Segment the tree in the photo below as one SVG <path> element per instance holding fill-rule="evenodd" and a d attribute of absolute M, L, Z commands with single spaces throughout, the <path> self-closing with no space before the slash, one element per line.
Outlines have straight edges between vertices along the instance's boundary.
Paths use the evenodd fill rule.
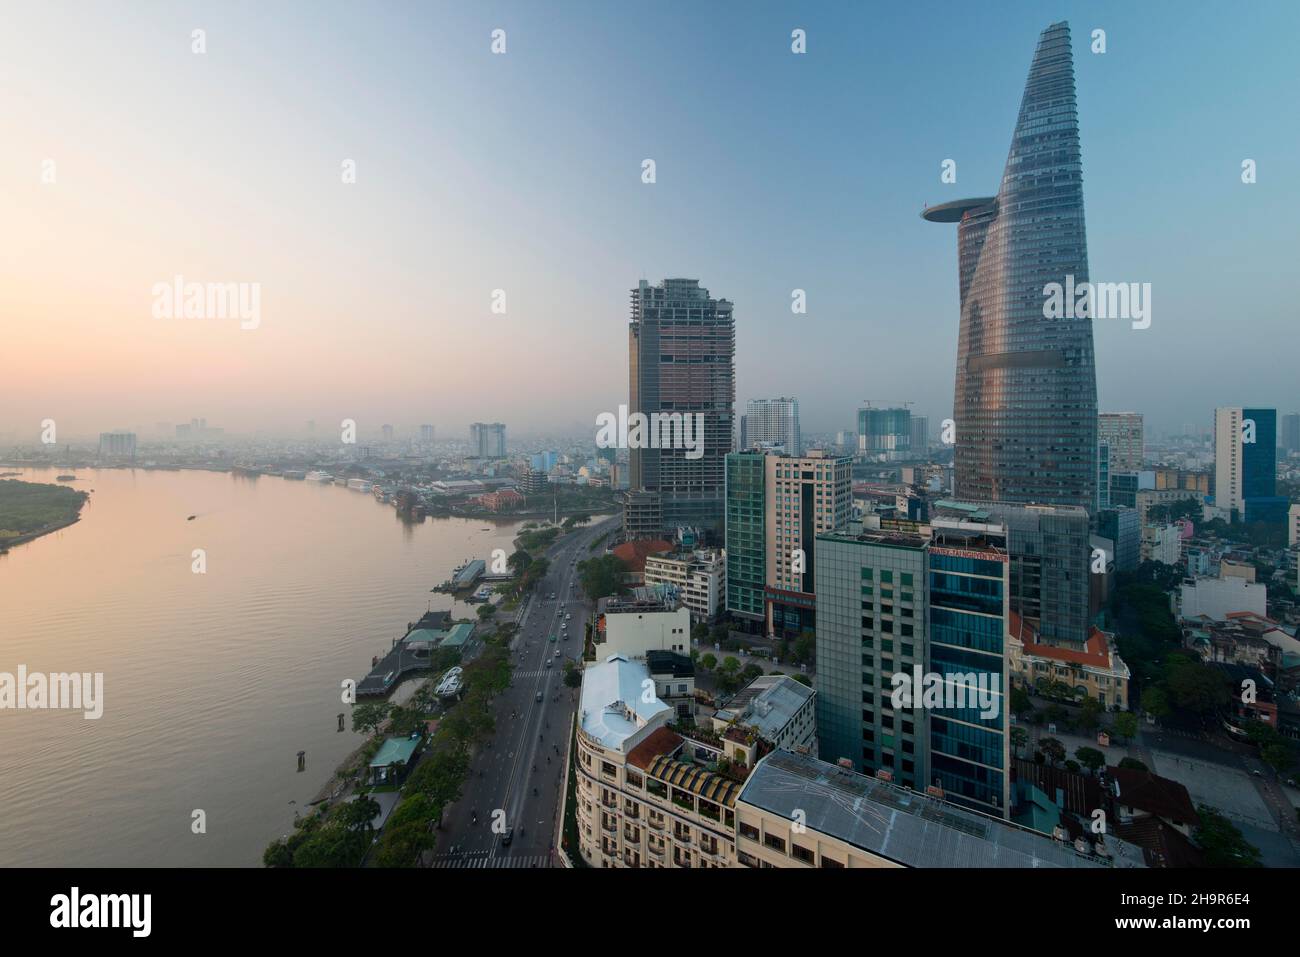
<path fill-rule="evenodd" d="M 740 676 L 743 683 L 747 684 L 763 674 L 763 668 L 755 663 L 751 663 L 745 666 Z"/>
<path fill-rule="evenodd" d="M 1098 749 L 1088 746 L 1081 746 L 1075 750 L 1075 756 L 1080 764 L 1094 774 L 1105 764 L 1105 755 Z"/>
<path fill-rule="evenodd" d="M 1240 831 L 1220 813 L 1203 804 L 1196 809 L 1201 822 L 1192 836 L 1205 854 L 1205 864 L 1210 867 L 1241 868 L 1260 867 L 1260 851 L 1245 840 Z"/>
<path fill-rule="evenodd" d="M 625 580 L 628 570 L 627 564 L 615 555 L 609 554 L 579 562 L 577 567 L 580 582 L 586 595 L 593 600 L 623 592 Z"/>
<path fill-rule="evenodd" d="M 1149 770 L 1145 764 L 1139 760 L 1131 757 L 1126 756 L 1120 760 L 1117 767 L 1125 769 L 1140 771 L 1147 771 Z"/>
<path fill-rule="evenodd" d="M 576 688 L 581 686 L 583 674 L 581 669 L 576 666 L 574 662 L 567 662 L 565 668 L 564 682 L 566 687 Z"/>
<path fill-rule="evenodd" d="M 516 575 L 522 574 L 532 562 L 532 557 L 525 551 L 521 550 L 517 550 L 507 558 L 507 566 Z"/>
<path fill-rule="evenodd" d="M 1116 735 L 1125 740 L 1131 740 L 1136 736 L 1138 728 L 1137 716 L 1130 712 L 1121 712 L 1115 716 L 1113 730 Z"/>
<path fill-rule="evenodd" d="M 379 727 L 387 720 L 392 706 L 386 702 L 355 704 L 352 709 L 352 728 L 354 732 L 370 735 L 378 731 Z"/>
<path fill-rule="evenodd" d="M 1171 655 L 1167 662 L 1168 676 L 1166 684 L 1173 701 L 1178 708 L 1200 714 L 1211 713 L 1228 702 L 1229 695 L 1222 673 L 1198 661 L 1191 660 L 1181 655 Z"/>
<path fill-rule="evenodd" d="M 816 636 L 814 631 L 804 630 L 795 641 L 793 647 L 791 655 L 794 662 L 800 664 L 810 664 L 814 662 L 816 650 Z"/>
<path fill-rule="evenodd" d="M 484 603 L 477 608 L 476 615 L 480 622 L 485 622 L 494 615 L 495 609 L 491 603 Z"/>
<path fill-rule="evenodd" d="M 732 656 L 728 656 L 723 659 L 721 666 L 721 670 L 728 675 L 735 675 L 740 669 L 740 660 Z"/>
<path fill-rule="evenodd" d="M 1100 703 L 1095 698 L 1087 697 L 1082 701 L 1078 721 L 1079 728 L 1090 731 L 1096 729 L 1099 724 L 1099 716 L 1101 709 Z"/>
<path fill-rule="evenodd" d="M 1168 696 L 1160 686 L 1144 689 L 1141 698 L 1142 707 L 1147 713 L 1157 718 L 1167 717 L 1171 712 Z"/>
<path fill-rule="evenodd" d="M 807 686 L 811 687 L 812 681 L 808 675 L 803 673 L 797 673 L 790 676 L 795 680 Z"/>
<path fill-rule="evenodd" d="M 1041 738 L 1038 744 L 1039 748 L 1049 762 L 1054 766 L 1059 762 L 1065 759 L 1066 755 L 1066 751 L 1064 746 L 1060 740 L 1053 737 Z"/>
<path fill-rule="evenodd" d="M 1010 742 L 1014 752 L 1018 757 L 1028 740 L 1028 733 L 1024 727 L 1018 725 L 1012 727 L 1010 733 Z"/>
<path fill-rule="evenodd" d="M 367 831 L 371 829 L 373 819 L 381 813 L 381 808 L 377 801 L 367 795 L 361 795 L 355 799 L 344 803 L 336 813 L 339 824 L 347 830 L 352 831 Z"/>
<path fill-rule="evenodd" d="M 718 661 L 717 657 L 711 653 L 706 653 L 700 658 L 700 663 L 705 671 L 712 671 L 717 667 Z"/>
<path fill-rule="evenodd" d="M 693 642 L 700 643 L 707 641 L 709 630 L 707 623 L 700 622 L 693 626 L 691 634 Z"/>
<path fill-rule="evenodd" d="M 1016 715 L 1023 715 L 1033 710 L 1033 705 L 1030 697 L 1023 687 L 1018 686 L 1014 686 L 1011 692 L 1010 701 L 1012 713 Z"/>
<path fill-rule="evenodd" d="M 1260 758 L 1277 772 L 1281 772 L 1292 766 L 1294 762 L 1294 755 L 1289 744 L 1280 739 L 1264 745 L 1260 750 Z"/>

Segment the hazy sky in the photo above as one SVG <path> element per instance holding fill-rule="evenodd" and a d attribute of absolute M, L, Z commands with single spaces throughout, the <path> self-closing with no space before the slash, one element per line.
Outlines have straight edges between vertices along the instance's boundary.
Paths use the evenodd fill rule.
<path fill-rule="evenodd" d="M 0 434 L 34 443 L 41 418 L 55 418 L 61 437 L 203 417 L 234 432 L 357 419 L 363 432 L 429 421 L 453 438 L 472 420 L 504 420 L 513 432 L 592 429 L 596 414 L 627 400 L 628 291 L 641 277 L 689 276 L 736 304 L 738 398 L 797 393 L 806 430 L 849 428 L 859 400 L 904 401 L 935 419 L 950 415 L 958 315 L 955 228 L 922 222 L 922 204 L 996 192 L 1036 39 L 1048 23 L 1069 18 L 1074 36 L 1092 278 L 1152 284 L 1152 327 L 1096 323 L 1100 408 L 1145 411 L 1151 428 L 1210 422 L 1216 403 L 1300 408 L 1296 295 L 1300 75 L 1294 56 L 1300 5 L 1288 0 L 1239 5 L 1181 2 L 816 3 L 688 2 L 353 3 L 8 3 L 0 45 Z M 260 326 L 242 330 L 237 319 L 155 319 L 152 287 L 179 274 L 188 281 L 260 283 Z M 792 289 L 807 290 L 808 315 L 790 313 Z M 790 31 L 807 30 L 808 53 L 791 54 Z M 1108 52 L 1091 54 L 1089 33 L 1104 28 Z M 941 162 L 957 161 L 957 184 L 940 183 Z M 1258 183 L 1241 184 L 1244 158 L 1257 161 Z M 492 290 L 506 290 L 506 315 L 490 312 Z M 494 28 L 506 30 L 506 54 L 489 51 Z M 657 183 L 641 183 L 644 158 L 656 160 Z M 356 184 L 342 183 L 343 161 L 356 161 Z M 191 52 L 196 28 L 206 30 L 206 53 Z"/>

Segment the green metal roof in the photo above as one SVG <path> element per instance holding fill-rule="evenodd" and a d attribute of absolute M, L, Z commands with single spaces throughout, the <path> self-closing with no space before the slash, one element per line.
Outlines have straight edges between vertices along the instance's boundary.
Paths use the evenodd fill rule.
<path fill-rule="evenodd" d="M 453 626 L 447 631 L 439 644 L 439 647 L 461 647 L 467 642 L 475 627 L 469 623 L 461 623 Z"/>
<path fill-rule="evenodd" d="M 407 737 L 402 738 L 388 737 L 370 763 L 370 767 L 387 767 L 395 763 L 405 765 L 410 759 L 420 743 L 420 739 Z"/>

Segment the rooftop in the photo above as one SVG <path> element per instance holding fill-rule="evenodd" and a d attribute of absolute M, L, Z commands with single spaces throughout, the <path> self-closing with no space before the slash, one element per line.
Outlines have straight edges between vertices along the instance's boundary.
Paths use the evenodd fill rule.
<path fill-rule="evenodd" d="M 644 682 L 651 679 L 645 664 L 630 661 L 623 656 L 613 655 L 605 662 L 591 666 L 584 673 L 580 700 L 579 715 L 582 730 L 602 747 L 621 751 L 628 739 L 658 717 L 671 715 L 672 709 L 656 697 L 644 702 Z"/>
<path fill-rule="evenodd" d="M 977 197 L 950 201 L 932 206 L 927 206 L 922 212 L 922 218 L 930 222 L 947 223 L 960 222 L 966 212 L 990 205 L 995 202 L 996 197 Z"/>
<path fill-rule="evenodd" d="M 405 765 L 410 759 L 420 743 L 420 737 L 389 737 L 384 742 L 380 749 L 370 761 L 370 767 L 387 767 L 395 763 Z"/>
<path fill-rule="evenodd" d="M 754 727 L 763 738 L 772 741 L 814 694 L 814 690 L 786 675 L 759 676 L 727 703 L 727 707 L 719 711 L 716 717 L 726 721 L 728 713 L 734 715 L 739 723 Z"/>
<path fill-rule="evenodd" d="M 1106 842 L 1113 859 L 1087 855 L 1049 837 L 807 756 L 778 750 L 760 761 L 746 782 L 738 800 L 790 820 L 803 811 L 807 827 L 880 857 L 908 867 L 995 867 L 999 868 L 1080 867 L 1146 867 L 1140 850 L 1110 838 Z"/>

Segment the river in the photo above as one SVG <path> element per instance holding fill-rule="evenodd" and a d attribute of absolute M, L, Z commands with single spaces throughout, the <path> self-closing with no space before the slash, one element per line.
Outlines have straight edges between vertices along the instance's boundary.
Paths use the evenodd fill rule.
<path fill-rule="evenodd" d="M 79 469 L 73 487 L 93 491 L 78 523 L 0 555 L 0 672 L 103 672 L 103 717 L 88 721 L 80 711 L 0 709 L 0 866 L 258 866 L 265 844 L 291 830 L 295 814 L 313 798 L 336 766 L 363 739 L 336 729 L 344 678 L 363 678 L 372 660 L 429 607 L 472 618 L 474 609 L 430 590 L 467 557 L 488 558 L 493 548 L 510 549 L 520 523 L 442 518 L 411 525 L 370 495 L 338 486 L 214 472 Z M 54 482 L 58 470 L 25 469 L 21 480 Z M 195 548 L 205 550 L 206 572 L 193 572 Z M 193 833 L 197 810 L 204 812 L 207 833 Z M 306 771 L 296 770 L 299 750 L 306 751 Z"/>

